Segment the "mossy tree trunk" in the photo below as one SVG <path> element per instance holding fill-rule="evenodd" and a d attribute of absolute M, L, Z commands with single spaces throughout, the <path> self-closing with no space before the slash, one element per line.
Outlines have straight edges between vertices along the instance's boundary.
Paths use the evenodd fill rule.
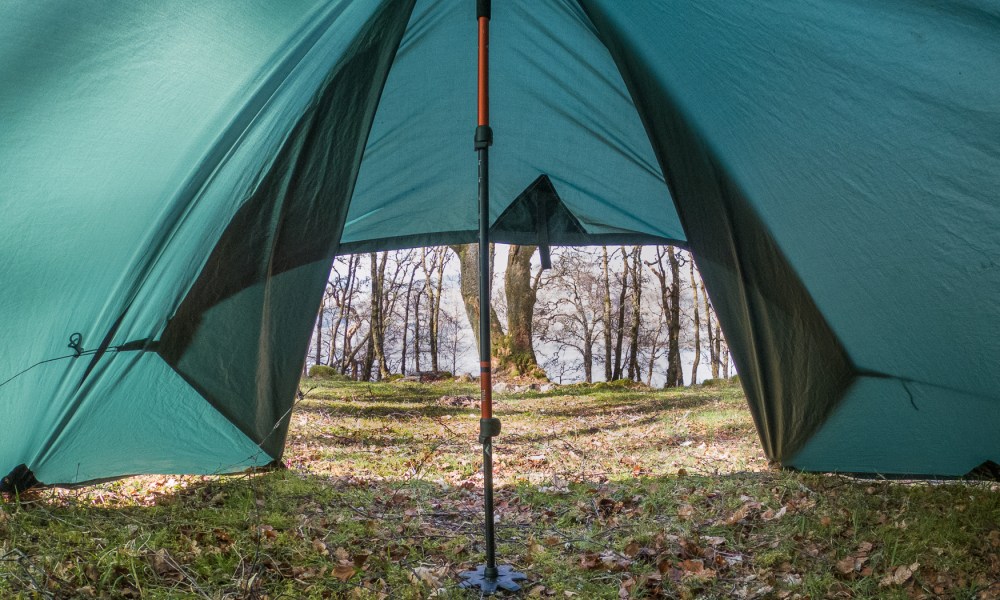
<path fill-rule="evenodd" d="M 544 379 L 546 374 L 539 366 L 533 349 L 532 322 L 540 274 L 532 275 L 530 262 L 537 246 L 522 246 L 512 245 L 509 249 L 508 259 L 504 282 L 504 290 L 507 303 L 507 329 L 503 328 L 495 311 L 491 307 L 490 321 L 491 353 L 495 375 L 502 376 L 527 376 Z M 451 247 L 459 257 L 461 279 L 460 288 L 467 315 L 478 345 L 479 341 L 479 319 L 480 309 L 478 291 L 478 246 L 472 244 Z"/>
<path fill-rule="evenodd" d="M 467 315 L 478 347 L 480 338 L 479 325 L 479 314 L 478 267 L 479 255 L 478 246 L 474 244 L 449 246 L 459 258 L 460 270 L 460 292 Z M 490 322 L 491 339 L 495 341 L 504 335 L 497 313 L 491 307 Z"/>

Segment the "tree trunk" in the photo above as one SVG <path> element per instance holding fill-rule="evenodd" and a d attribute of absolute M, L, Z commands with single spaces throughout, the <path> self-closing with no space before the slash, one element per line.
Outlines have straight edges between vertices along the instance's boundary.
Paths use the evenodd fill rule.
<path fill-rule="evenodd" d="M 680 356 L 679 342 L 680 330 L 680 283 L 679 262 L 674 248 L 669 245 L 667 253 L 672 283 L 669 290 L 670 298 L 668 317 L 668 365 L 666 387 L 676 387 L 683 384 L 683 377 Z"/>
<path fill-rule="evenodd" d="M 716 357 L 716 361 L 713 367 L 713 377 L 718 378 L 719 376 L 719 372 L 722 362 L 722 336 L 721 327 L 717 318 L 716 322 L 715 341 L 715 348 L 714 353 Z"/>
<path fill-rule="evenodd" d="M 716 353 L 715 336 L 713 325 L 712 313 L 713 313 L 709 298 L 706 291 L 703 282 L 701 288 L 705 304 L 706 327 L 708 338 L 707 342 L 709 350 L 709 361 L 711 372 L 711 377 L 714 379 L 719 377 L 718 366 L 718 358 Z"/>
<path fill-rule="evenodd" d="M 408 334 L 410 315 L 411 297 L 416 274 L 416 268 L 414 268 L 410 275 L 405 297 L 404 312 L 404 318 L 402 330 L 401 355 L 400 372 L 404 377 L 407 373 L 406 365 L 407 361 L 408 339 Z"/>
<path fill-rule="evenodd" d="M 536 282 L 534 286 L 530 263 L 537 246 L 526 246 L 510 245 L 505 275 L 505 292 L 507 303 L 507 332 L 494 345 L 497 373 L 518 376 L 529 376 L 544 378 L 544 373 L 538 365 L 533 346 L 532 322 L 537 295 Z"/>
<path fill-rule="evenodd" d="M 414 301 L 414 331 L 413 340 L 414 370 L 418 374 L 421 370 L 420 360 L 421 356 L 420 337 L 420 308 L 422 292 L 418 292 L 415 296 Z"/>
<path fill-rule="evenodd" d="M 641 316 L 641 301 L 642 283 L 640 246 L 635 246 L 632 251 L 632 263 L 629 272 L 631 276 L 632 286 L 631 319 L 629 334 L 629 345 L 628 378 L 637 381 L 641 380 L 641 369 L 639 365 L 639 331 Z"/>
<path fill-rule="evenodd" d="M 602 246 L 603 311 L 603 332 L 605 355 L 604 365 L 605 369 L 605 380 L 610 381 L 613 375 L 612 352 L 612 308 L 610 290 L 610 279 L 607 246 Z"/>
<path fill-rule="evenodd" d="M 370 258 L 372 262 L 371 272 L 372 276 L 372 291 L 371 300 L 372 304 L 371 315 L 371 330 L 375 359 L 378 369 L 379 379 L 384 379 L 390 374 L 388 368 L 385 355 L 384 337 L 386 329 L 384 310 L 385 293 L 384 295 L 385 271 L 387 259 L 387 252 L 382 252 L 381 261 L 376 253 L 371 253 Z"/>
<path fill-rule="evenodd" d="M 479 253 L 477 244 L 449 246 L 459 258 L 460 272 L 460 292 L 469 322 L 473 331 L 478 349 L 480 336 L 479 329 L 479 313 L 478 269 Z M 495 312 L 491 306 L 490 323 L 490 330 L 491 340 L 496 340 L 503 336 L 502 326 Z"/>
<path fill-rule="evenodd" d="M 505 294 L 507 302 L 507 332 L 503 330 L 495 311 L 491 308 L 490 321 L 494 374 L 500 375 L 544 377 L 544 372 L 539 368 L 533 348 L 532 321 L 537 294 L 538 278 L 532 279 L 530 262 L 536 247 L 511 245 L 509 249 L 507 269 L 505 275 Z M 478 345 L 479 337 L 478 246 L 471 244 L 462 246 L 450 246 L 459 257 L 461 282 L 460 287 L 464 305 Z"/>
<path fill-rule="evenodd" d="M 354 294 L 354 289 L 357 279 L 356 271 L 360 266 L 360 255 L 351 255 L 348 261 L 348 276 L 347 291 L 345 296 L 346 300 L 346 309 L 340 314 L 345 320 L 351 317 L 352 313 Z M 345 323 L 343 343 L 344 362 L 342 364 L 341 372 L 347 375 L 347 370 L 350 366 L 347 361 L 347 357 L 351 352 L 351 334 L 349 325 Z"/>
<path fill-rule="evenodd" d="M 425 276 L 428 301 L 428 323 L 429 335 L 428 339 L 431 364 L 432 371 L 438 371 L 438 355 L 440 310 L 443 281 L 443 261 L 439 261 L 438 254 L 445 255 L 443 250 L 428 252 L 423 248 L 421 258 L 421 265 Z"/>
<path fill-rule="evenodd" d="M 615 325 L 616 332 L 614 363 L 612 378 L 616 380 L 622 378 L 622 353 L 624 333 L 625 313 L 625 302 L 628 290 L 628 256 L 624 247 L 621 247 L 623 262 L 622 283 L 618 301 L 618 310 L 616 326 Z"/>
<path fill-rule="evenodd" d="M 690 380 L 690 384 L 693 385 L 697 382 L 697 374 L 701 356 L 700 331 L 700 318 L 698 286 L 696 280 L 694 263 L 693 258 L 690 264 L 690 275 L 693 299 L 694 344 L 694 355 Z"/>
<path fill-rule="evenodd" d="M 321 366 L 323 333 L 324 323 L 323 317 L 325 308 L 325 293 L 319 309 L 316 323 L 315 338 L 316 336 L 315 359 L 315 364 Z"/>

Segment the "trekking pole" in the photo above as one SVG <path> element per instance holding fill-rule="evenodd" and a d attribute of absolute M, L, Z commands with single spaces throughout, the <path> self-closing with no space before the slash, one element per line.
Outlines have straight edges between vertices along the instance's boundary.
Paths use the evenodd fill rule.
<path fill-rule="evenodd" d="M 478 44 L 478 124 L 475 134 L 475 149 L 478 155 L 479 177 L 478 183 L 479 205 L 479 305 L 481 414 L 479 440 L 483 447 L 484 499 L 485 517 L 485 564 L 475 570 L 460 573 L 462 588 L 480 588 L 484 594 L 491 595 L 499 589 L 517 591 L 521 587 L 515 582 L 527 579 L 523 573 L 515 572 L 510 565 L 497 566 L 494 514 L 493 483 L 493 459 L 492 438 L 501 432 L 500 420 L 493 417 L 492 395 L 490 325 L 489 184 L 488 154 L 493 138 L 489 122 L 488 63 L 489 31 L 491 0 L 477 0 Z"/>

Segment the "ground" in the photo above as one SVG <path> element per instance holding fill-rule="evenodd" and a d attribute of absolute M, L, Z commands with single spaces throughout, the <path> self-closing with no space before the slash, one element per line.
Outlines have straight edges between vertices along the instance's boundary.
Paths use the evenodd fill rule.
<path fill-rule="evenodd" d="M 495 405 L 504 427 L 496 446 L 499 557 L 529 575 L 524 595 L 545 598 L 1000 598 L 1000 486 L 981 482 L 893 482 L 791 472 L 771 467 L 763 455 L 740 389 L 728 384 L 663 391 L 612 384 L 562 386 L 549 392 L 501 395 Z M 283 470 L 231 476 L 163 476 L 132 478 L 75 490 L 45 490 L 0 504 L 0 598 L 474 598 L 480 595 L 457 588 L 457 573 L 481 562 L 481 449 L 476 440 L 478 416 L 474 383 L 349 383 L 306 379 L 293 417 Z"/>

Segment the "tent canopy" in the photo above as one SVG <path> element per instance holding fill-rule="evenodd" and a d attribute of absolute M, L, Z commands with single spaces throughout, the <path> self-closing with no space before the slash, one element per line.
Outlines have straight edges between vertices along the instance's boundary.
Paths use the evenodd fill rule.
<path fill-rule="evenodd" d="M 72 483 L 136 473 L 234 471 L 280 458 L 304 352 L 332 257 L 344 252 L 475 241 L 475 3 L 470 0 L 248 0 L 235 5 L 179 0 L 166 4 L 35 2 L 0 6 L 0 366 L 0 475 L 23 463 L 44 483 Z M 802 469 L 959 476 L 1000 455 L 1000 75 L 1000 8 L 985 0 L 935 2 L 654 0 L 511 0 L 492 11 L 492 216 L 495 240 L 529 244 L 544 234 L 552 244 L 675 243 L 692 249 L 723 325 L 766 453 L 780 463 Z"/>

